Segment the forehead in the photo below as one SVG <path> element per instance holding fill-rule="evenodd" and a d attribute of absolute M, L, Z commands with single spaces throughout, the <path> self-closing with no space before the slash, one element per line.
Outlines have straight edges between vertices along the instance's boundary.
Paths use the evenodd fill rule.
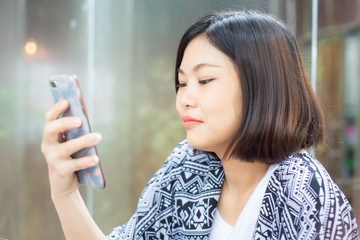
<path fill-rule="evenodd" d="M 179 70 L 185 71 L 185 70 L 194 68 L 195 66 L 203 64 L 211 66 L 212 65 L 221 67 L 225 68 L 229 67 L 234 68 L 233 64 L 229 57 L 219 50 L 208 40 L 206 36 L 202 35 L 195 38 L 189 43 L 185 49 L 184 54 Z"/>

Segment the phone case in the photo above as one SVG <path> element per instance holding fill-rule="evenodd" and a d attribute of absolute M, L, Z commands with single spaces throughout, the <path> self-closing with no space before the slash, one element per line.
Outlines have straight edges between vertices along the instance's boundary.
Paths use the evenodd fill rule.
<path fill-rule="evenodd" d="M 74 75 L 54 75 L 49 80 L 50 86 L 52 93 L 55 102 L 65 99 L 70 102 L 70 106 L 68 110 L 61 116 L 74 116 L 78 117 L 82 119 L 82 125 L 80 128 L 68 130 L 69 131 L 64 132 L 65 138 L 67 140 L 73 139 L 91 132 L 89 121 L 87 115 L 85 106 L 77 77 Z M 76 172 L 79 182 L 79 183 L 98 189 L 105 189 L 105 181 L 103 173 L 100 162 L 96 166 L 86 169 L 81 170 Z M 96 147 L 87 148 L 79 151 L 70 156 L 74 159 L 80 158 L 86 156 L 94 155 L 98 155 Z"/>

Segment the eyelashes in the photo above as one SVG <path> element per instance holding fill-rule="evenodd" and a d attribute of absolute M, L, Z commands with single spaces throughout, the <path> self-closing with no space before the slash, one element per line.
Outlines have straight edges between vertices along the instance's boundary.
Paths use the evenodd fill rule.
<path fill-rule="evenodd" d="M 211 79 L 201 80 L 199 82 L 200 85 L 204 85 L 214 80 L 214 78 Z M 176 88 L 181 88 L 187 86 L 187 83 L 180 83 L 176 85 Z"/>
<path fill-rule="evenodd" d="M 180 83 L 176 85 L 176 88 L 181 88 L 186 86 L 186 83 Z"/>
<path fill-rule="evenodd" d="M 215 79 L 207 79 L 205 80 L 201 80 L 198 82 L 202 85 L 204 85 L 214 80 Z"/>

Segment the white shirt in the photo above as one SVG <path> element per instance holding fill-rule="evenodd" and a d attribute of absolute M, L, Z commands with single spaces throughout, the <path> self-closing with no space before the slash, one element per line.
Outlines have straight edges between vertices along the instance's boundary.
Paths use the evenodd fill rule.
<path fill-rule="evenodd" d="M 216 211 L 212 228 L 210 235 L 210 240 L 230 240 L 241 239 L 243 240 L 247 239 L 251 239 L 253 234 L 255 230 L 255 226 L 258 218 L 261 206 L 262 201 L 270 178 L 275 170 L 279 164 L 274 164 L 270 166 L 265 175 L 261 180 L 250 197 L 238 218 L 234 226 L 232 226 L 223 219 L 218 211 Z"/>

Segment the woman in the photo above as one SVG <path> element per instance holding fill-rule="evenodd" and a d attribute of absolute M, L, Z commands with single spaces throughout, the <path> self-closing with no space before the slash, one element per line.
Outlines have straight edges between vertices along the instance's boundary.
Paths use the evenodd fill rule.
<path fill-rule="evenodd" d="M 221 12 L 204 17 L 188 29 L 180 42 L 177 55 L 175 77 L 176 93 L 176 107 L 186 130 L 186 140 L 180 143 L 147 185 L 140 198 L 137 211 L 125 225 L 114 228 L 108 239 L 359 239 L 356 221 L 350 204 L 319 162 L 303 149 L 323 143 L 325 136 L 323 113 L 311 88 L 295 38 L 281 22 L 267 15 L 249 12 Z M 69 107 L 67 101 L 56 104 L 47 114 L 42 149 L 48 163 L 52 199 L 59 215 L 64 232 L 68 239 L 107 239 L 89 215 L 78 191 L 78 184 L 74 171 L 93 166 L 99 161 L 92 157 L 69 161 L 70 155 L 80 149 L 95 145 L 101 140 L 98 134 L 91 134 L 63 143 L 58 142 L 58 134 L 65 130 L 78 127 L 81 123 L 73 118 L 57 118 Z"/>

